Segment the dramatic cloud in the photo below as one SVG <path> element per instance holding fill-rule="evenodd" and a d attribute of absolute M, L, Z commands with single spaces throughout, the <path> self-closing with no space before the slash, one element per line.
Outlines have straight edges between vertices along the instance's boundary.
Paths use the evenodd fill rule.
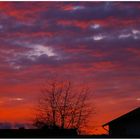
<path fill-rule="evenodd" d="M 71 80 L 80 85 L 83 82 L 87 83 L 91 90 L 92 91 L 91 98 L 96 107 L 97 113 L 93 119 L 91 125 L 98 125 L 98 126 L 139 105 L 140 91 L 140 26 L 139 28 L 140 22 L 140 4 L 135 2 L 81 2 L 0 2 L 0 86 L 0 122 L 16 122 L 22 124 L 30 121 L 32 117 L 34 108 L 40 94 L 40 90 L 45 81 L 53 78 L 57 76 L 58 78 Z M 4 128 L 14 128 L 8 123 L 0 125 Z"/>

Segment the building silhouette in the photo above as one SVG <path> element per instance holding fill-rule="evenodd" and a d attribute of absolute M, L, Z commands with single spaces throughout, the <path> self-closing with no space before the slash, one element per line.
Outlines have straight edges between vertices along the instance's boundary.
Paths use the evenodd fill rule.
<path fill-rule="evenodd" d="M 135 109 L 115 119 L 103 125 L 104 129 L 106 127 L 104 126 L 109 126 L 109 136 L 112 137 L 127 137 L 125 138 L 134 137 L 140 137 L 140 107 L 139 107 Z"/>

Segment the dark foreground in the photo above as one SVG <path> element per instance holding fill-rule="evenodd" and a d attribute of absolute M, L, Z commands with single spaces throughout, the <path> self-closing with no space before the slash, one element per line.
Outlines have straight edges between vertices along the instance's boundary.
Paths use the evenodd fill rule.
<path fill-rule="evenodd" d="M 4 130 L 0 130 L 0 138 L 95 138 L 93 137 L 98 138 L 103 138 L 108 136 L 106 135 L 79 135 L 74 131 L 70 130 L 72 131 L 62 130 L 64 131 L 60 130 L 53 130 L 53 132 L 48 130 L 46 131 L 47 130 L 35 129 L 25 129 L 21 130 L 17 129 L 6 129 Z"/>
<path fill-rule="evenodd" d="M 117 136 L 113 137 L 113 136 L 111 137 L 107 135 L 79 135 L 73 131 L 66 131 L 68 130 L 64 131 L 59 130 L 55 131 L 54 129 L 52 133 L 52 131 L 48 131 L 39 129 L 22 129 L 24 130 L 16 129 L 7 129 L 3 130 L 0 130 L 0 138 L 81 138 L 79 139 L 84 138 L 140 138 L 140 136 Z"/>
<path fill-rule="evenodd" d="M 0 138 L 58 138 L 56 137 L 60 138 L 71 137 L 76 137 L 78 136 L 77 133 L 72 132 L 68 131 L 52 130 L 54 131 L 49 130 L 45 131 L 47 130 L 37 129 L 22 129 L 24 130 L 16 129 L 6 129 L 4 130 L 0 130 Z"/>

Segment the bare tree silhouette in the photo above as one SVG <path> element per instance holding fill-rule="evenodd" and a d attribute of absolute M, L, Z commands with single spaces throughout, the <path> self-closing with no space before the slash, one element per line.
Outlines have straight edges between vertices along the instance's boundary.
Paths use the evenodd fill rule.
<path fill-rule="evenodd" d="M 50 128 L 54 128 L 59 127 L 57 128 L 65 129 L 72 128 L 80 130 L 81 128 L 85 126 L 88 120 L 90 115 L 92 112 L 92 108 L 88 100 L 89 90 L 89 88 L 85 87 L 83 87 L 79 89 L 73 85 L 70 81 L 62 81 L 60 82 L 56 80 L 55 80 L 46 84 L 45 87 L 40 91 L 42 92 L 41 97 L 38 104 L 36 117 L 34 121 L 34 125 L 38 128 L 42 128 L 45 127 Z"/>

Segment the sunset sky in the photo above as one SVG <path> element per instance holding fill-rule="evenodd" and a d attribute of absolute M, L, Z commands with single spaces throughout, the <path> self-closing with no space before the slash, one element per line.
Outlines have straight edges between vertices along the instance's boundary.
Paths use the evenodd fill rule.
<path fill-rule="evenodd" d="M 0 2 L 0 124 L 5 125 L 2 123 L 22 123 L 22 124 L 30 122 L 32 117 L 34 108 L 37 102 L 42 86 L 46 81 L 55 77 L 56 76 L 62 79 L 67 79 L 73 81 L 80 86 L 82 83 L 86 83 L 91 89 L 91 99 L 96 109 L 96 113 L 92 119 L 91 117 L 90 130 L 93 131 L 102 132 L 97 127 L 139 106 L 140 106 L 140 3 L 124 2 L 43 2 Z"/>

